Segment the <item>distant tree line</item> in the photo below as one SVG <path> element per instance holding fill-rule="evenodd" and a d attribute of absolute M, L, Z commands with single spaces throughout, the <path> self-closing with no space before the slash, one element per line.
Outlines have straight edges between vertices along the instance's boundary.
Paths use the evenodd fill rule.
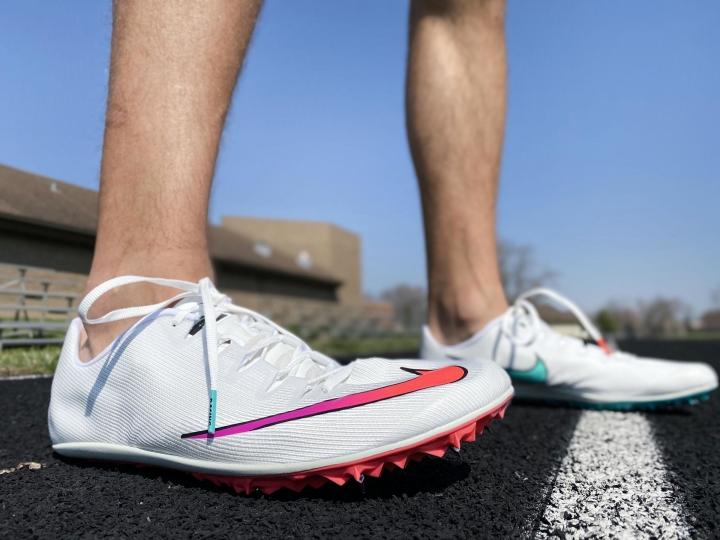
<path fill-rule="evenodd" d="M 532 287 L 550 284 L 555 276 L 554 271 L 538 268 L 531 246 L 519 245 L 502 240 L 498 245 L 500 273 L 504 288 L 509 301 L 512 302 L 518 295 Z M 396 322 L 407 330 L 416 330 L 426 321 L 426 291 L 423 287 L 406 284 L 400 284 L 381 292 L 380 299 L 393 305 Z"/>
<path fill-rule="evenodd" d="M 598 312 L 596 316 L 596 321 L 602 333 L 621 337 L 667 337 L 681 335 L 690 330 L 692 325 L 689 306 L 678 299 L 660 297 L 647 301 L 640 301 L 634 307 L 613 303 L 609 304 Z"/>
<path fill-rule="evenodd" d="M 609 304 L 596 313 L 595 320 L 600 330 L 605 334 L 623 338 L 628 337 L 659 337 L 680 335 L 690 330 L 692 325 L 689 306 L 679 299 L 659 297 L 651 300 L 637 302 L 634 306 L 616 303 Z M 503 240 L 499 244 L 499 260 L 501 279 L 510 303 L 523 292 L 533 287 L 551 285 L 556 275 L 554 271 L 538 267 L 531 246 L 513 244 Z M 395 321 L 407 331 L 416 331 L 426 321 L 426 291 L 423 287 L 406 284 L 400 284 L 382 292 L 379 298 L 393 305 Z M 720 309 L 720 287 L 710 295 L 713 303 Z"/>

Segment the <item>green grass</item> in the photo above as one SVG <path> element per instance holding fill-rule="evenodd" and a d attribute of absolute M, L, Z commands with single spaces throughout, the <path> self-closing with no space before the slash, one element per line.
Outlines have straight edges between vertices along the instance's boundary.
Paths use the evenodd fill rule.
<path fill-rule="evenodd" d="M 700 340 L 720 340 L 720 331 L 693 331 L 681 337 L 675 339 Z"/>
<path fill-rule="evenodd" d="M 60 352 L 60 346 L 46 346 L 44 347 L 36 347 L 26 348 L 22 347 L 14 348 L 7 348 L 0 351 L 0 377 L 8 376 L 53 374 Z"/>
<path fill-rule="evenodd" d="M 387 336 L 372 338 L 347 338 L 315 339 L 309 343 L 312 347 L 330 356 L 345 357 L 363 357 L 395 353 L 407 353 L 418 350 L 419 340 L 414 336 Z M 60 351 L 60 346 L 45 346 L 47 347 L 17 348 L 7 348 L 0 351 L 0 377 L 23 375 L 46 375 L 54 373 Z"/>

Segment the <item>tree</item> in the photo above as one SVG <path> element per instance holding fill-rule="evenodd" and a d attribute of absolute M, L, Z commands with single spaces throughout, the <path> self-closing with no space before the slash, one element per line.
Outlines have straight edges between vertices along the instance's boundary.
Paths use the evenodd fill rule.
<path fill-rule="evenodd" d="M 648 302 L 640 302 L 640 312 L 644 334 L 654 337 L 661 337 L 675 335 L 679 333 L 683 330 L 683 321 L 688 310 L 687 306 L 680 300 L 659 297 Z"/>
<path fill-rule="evenodd" d="M 531 246 L 513 244 L 502 240 L 498 247 L 501 278 L 508 300 L 512 301 L 525 291 L 533 287 L 548 284 L 553 278 L 555 274 L 551 271 L 537 268 Z M 411 330 L 417 329 L 426 321 L 426 290 L 421 287 L 404 284 L 399 284 L 380 293 L 380 299 L 393 305 L 396 321 L 406 329 Z"/>
<path fill-rule="evenodd" d="M 716 288 L 711 294 L 711 302 L 714 307 L 716 307 L 720 308 L 720 288 Z"/>
<path fill-rule="evenodd" d="M 425 322 L 426 316 L 426 291 L 421 287 L 404 284 L 400 284 L 382 292 L 380 298 L 393 306 L 395 321 L 402 325 L 405 330 L 416 330 Z"/>
<path fill-rule="evenodd" d="M 611 303 L 602 308 L 595 317 L 596 321 L 602 332 L 615 333 L 622 337 L 666 337 L 676 335 L 686 330 L 690 312 L 688 306 L 678 299 L 658 297 L 647 301 L 639 301 L 636 308 L 615 303 Z M 607 329 L 614 324 L 615 330 Z"/>
<path fill-rule="evenodd" d="M 555 278 L 555 272 L 545 269 L 538 269 L 534 258 L 532 246 L 520 245 L 505 241 L 501 241 L 498 246 L 500 273 L 507 298 L 511 302 L 521 294 L 530 288 L 548 284 Z"/>
<path fill-rule="evenodd" d="M 614 334 L 618 337 L 634 337 L 643 334 L 641 318 L 637 310 L 614 302 L 611 302 L 601 309 L 597 314 L 595 318 L 601 332 L 609 334 Z"/>
<path fill-rule="evenodd" d="M 599 329 L 603 334 L 610 335 L 614 335 L 618 330 L 619 326 L 618 322 L 613 315 L 610 310 L 604 309 L 597 313 L 596 319 Z"/>

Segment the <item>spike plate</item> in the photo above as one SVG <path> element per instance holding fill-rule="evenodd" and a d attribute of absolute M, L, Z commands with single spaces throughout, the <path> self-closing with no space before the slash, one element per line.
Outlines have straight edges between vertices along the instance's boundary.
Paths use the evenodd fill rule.
<path fill-rule="evenodd" d="M 192 473 L 196 478 L 209 481 L 218 486 L 229 486 L 238 493 L 250 494 L 257 490 L 269 495 L 280 489 L 285 488 L 298 493 L 306 487 L 317 488 L 329 482 L 342 486 L 351 480 L 361 482 L 364 477 L 379 477 L 385 469 L 396 468 L 404 469 L 409 461 L 417 461 L 426 456 L 442 457 L 448 448 L 459 449 L 461 442 L 473 442 L 487 425 L 495 419 L 503 417 L 510 399 L 496 408 L 464 425 L 416 444 L 367 458 L 359 461 L 294 473 L 260 477 L 215 475 L 202 473 Z"/>

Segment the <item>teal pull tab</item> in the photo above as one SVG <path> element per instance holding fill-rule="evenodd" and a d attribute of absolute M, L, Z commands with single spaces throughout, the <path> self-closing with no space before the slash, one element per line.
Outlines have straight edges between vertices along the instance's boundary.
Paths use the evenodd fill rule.
<path fill-rule="evenodd" d="M 215 433 L 216 416 L 217 408 L 217 390 L 211 388 L 210 395 L 208 425 L 208 433 L 212 435 Z"/>

